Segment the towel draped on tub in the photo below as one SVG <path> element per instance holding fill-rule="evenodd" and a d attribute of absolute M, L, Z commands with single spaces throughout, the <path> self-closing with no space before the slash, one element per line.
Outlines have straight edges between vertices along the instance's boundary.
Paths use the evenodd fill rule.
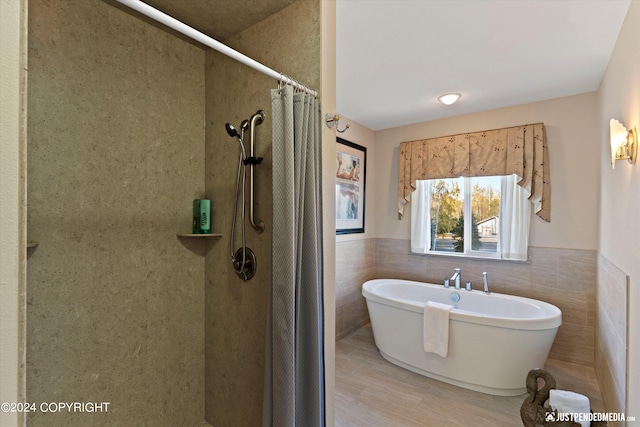
<path fill-rule="evenodd" d="M 448 352 L 449 334 L 449 315 L 453 307 L 451 305 L 428 301 L 424 308 L 423 339 L 425 352 L 429 352 L 434 353 L 442 357 L 447 357 Z"/>

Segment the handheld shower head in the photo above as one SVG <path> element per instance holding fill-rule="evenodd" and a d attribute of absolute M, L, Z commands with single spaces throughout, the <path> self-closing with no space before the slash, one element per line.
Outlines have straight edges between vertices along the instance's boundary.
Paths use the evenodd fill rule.
<path fill-rule="evenodd" d="M 226 123 L 225 127 L 226 129 L 226 130 L 231 137 L 238 137 L 239 135 L 237 131 L 230 123 Z"/>
<path fill-rule="evenodd" d="M 249 120 L 244 120 L 241 124 L 241 137 L 244 141 L 244 135 L 245 131 L 249 128 L 250 124 Z"/>
<path fill-rule="evenodd" d="M 242 136 L 238 133 L 236 129 L 230 123 L 226 123 L 225 126 L 226 130 L 231 137 L 233 137 L 237 138 L 242 152 L 242 160 L 246 159 L 246 153 L 243 140 L 243 135 Z M 244 132 L 247 126 L 245 126 L 245 122 L 249 123 L 246 121 L 244 122 L 243 122 L 241 126 L 241 130 L 242 134 L 244 134 Z"/>

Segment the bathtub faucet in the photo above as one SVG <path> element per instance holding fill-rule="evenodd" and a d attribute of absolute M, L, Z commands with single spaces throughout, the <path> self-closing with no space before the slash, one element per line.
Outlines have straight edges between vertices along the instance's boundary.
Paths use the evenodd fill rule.
<path fill-rule="evenodd" d="M 455 287 L 456 289 L 460 289 L 460 281 L 461 269 L 459 268 L 455 268 L 455 271 L 453 275 L 450 280 L 453 281 L 455 281 Z"/>

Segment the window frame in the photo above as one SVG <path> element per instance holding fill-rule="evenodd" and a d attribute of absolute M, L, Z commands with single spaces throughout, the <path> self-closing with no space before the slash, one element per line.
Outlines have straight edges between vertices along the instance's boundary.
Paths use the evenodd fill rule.
<path fill-rule="evenodd" d="M 500 207 L 498 216 L 500 220 L 497 246 L 495 252 L 491 252 L 472 249 L 472 222 L 473 216 L 471 207 L 473 188 L 472 178 L 483 178 L 477 177 L 440 178 L 416 181 L 416 192 L 412 194 L 420 199 L 411 200 L 412 211 L 411 224 L 411 246 L 410 250 L 411 254 L 459 257 L 474 259 L 493 260 L 516 262 L 529 262 L 528 245 L 531 222 L 533 211 L 531 207 L 529 196 L 517 183 L 520 178 L 516 175 L 494 175 L 486 177 L 500 178 Z M 462 194 L 458 196 L 464 210 L 469 213 L 465 218 L 464 252 L 431 250 L 433 234 L 431 219 L 431 200 L 433 184 L 446 179 L 462 184 Z M 529 214 L 519 221 L 521 233 L 506 225 L 505 220 L 509 222 L 514 214 L 519 211 Z M 430 230 L 427 236 L 420 234 L 426 227 Z M 517 239 L 524 239 L 519 244 Z M 508 230 L 505 236 L 504 231 Z"/>

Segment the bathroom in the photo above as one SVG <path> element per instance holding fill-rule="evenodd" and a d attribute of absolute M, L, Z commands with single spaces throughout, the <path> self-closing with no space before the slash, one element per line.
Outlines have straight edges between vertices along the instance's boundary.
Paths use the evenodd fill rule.
<path fill-rule="evenodd" d="M 72 389 L 78 398 L 112 400 L 115 414 L 137 424 L 196 425 L 205 419 L 213 425 L 257 425 L 261 415 L 264 363 L 264 320 L 268 263 L 263 261 L 260 275 L 245 285 L 237 281 L 228 260 L 227 237 L 195 242 L 175 237 L 190 227 L 191 200 L 208 195 L 213 201 L 213 231 L 229 233 L 234 183 L 220 178 L 234 175 L 237 149 L 224 130 L 226 121 L 235 124 L 269 104 L 274 81 L 128 13 L 110 1 L 31 1 L 24 11 L 10 3 L 26 8 L 26 1 L 2 2 L 3 27 L 28 15 L 29 62 L 25 122 L 29 141 L 15 137 L 16 155 L 2 157 L 3 205 L 7 183 L 17 182 L 9 196 L 16 212 L 16 231 L 3 219 L 3 248 L 23 248 L 28 239 L 40 242 L 13 261 L 7 283 L 22 283 L 12 294 L 17 304 L 3 298 L 2 323 L 13 327 L 15 343 L 16 353 L 2 356 L 3 400 L 8 389 L 37 401 L 60 400 Z M 620 322 L 608 299 L 611 269 L 621 269 L 629 278 L 629 307 L 638 306 L 638 197 L 638 167 L 619 163 L 611 170 L 607 145 L 609 117 L 617 117 L 630 126 L 640 126 L 638 35 L 640 6 L 632 2 L 612 59 L 599 88 L 590 93 L 375 132 L 344 117 L 351 127 L 344 137 L 367 147 L 368 174 L 367 193 L 367 220 L 365 234 L 334 237 L 331 223 L 325 224 L 325 341 L 327 360 L 327 421 L 333 420 L 333 349 L 335 340 L 346 337 L 367 322 L 363 298 L 355 296 L 369 278 L 388 277 L 439 281 L 458 266 L 476 282 L 484 269 L 491 272 L 493 291 L 529 296 L 554 303 L 563 310 L 564 323 L 550 357 L 616 371 L 598 379 L 614 392 L 628 376 L 627 413 L 638 414 L 640 389 L 637 373 L 618 370 L 606 328 Z M 544 121 L 551 146 L 553 219 L 549 224 L 532 221 L 530 264 L 437 261 L 407 254 L 408 223 L 397 219 L 394 181 L 397 177 L 397 143 L 403 141 L 533 122 Z M 249 56 L 321 90 L 323 112 L 335 112 L 335 10 L 332 2 L 284 1 L 285 7 L 225 41 Z M 257 211 L 271 224 L 270 168 L 259 171 Z M 639 315 L 631 310 L 627 323 L 629 360 L 637 360 Z M 268 259 L 269 241 L 265 234 L 250 236 L 259 260 Z M 334 164 L 335 132 L 323 132 L 325 164 Z M 326 170 L 325 217 L 332 218 L 333 171 Z M 269 165 L 270 123 L 258 128 L 258 144 L 265 143 L 265 165 Z M 69 416 L 68 425 L 82 425 L 82 416 Z M 20 337 L 25 337 L 26 368 L 20 350 Z M 35 414 L 28 425 L 45 422 Z M 287 47 L 268 40 L 287 40 Z M 67 74 L 65 80 L 55 80 L 61 71 Z"/>
<path fill-rule="evenodd" d="M 607 69 L 596 90 L 586 93 L 395 127 L 373 130 L 344 115 L 343 121 L 351 127 L 339 137 L 367 147 L 367 187 L 366 198 L 366 228 L 364 233 L 338 235 L 336 239 L 336 340 L 345 344 L 336 351 L 342 365 L 337 367 L 337 377 L 375 371 L 379 387 L 385 396 L 393 392 L 394 375 L 379 372 L 387 368 L 370 369 L 371 330 L 367 302 L 362 296 L 362 284 L 371 279 L 401 279 L 440 284 L 454 273 L 454 268 L 461 268 L 463 282 L 472 281 L 474 290 L 482 290 L 483 271 L 489 272 L 491 291 L 551 302 L 562 310 L 562 323 L 549 354 L 551 360 L 575 366 L 579 373 L 585 368 L 594 369 L 605 407 L 633 416 L 640 406 L 640 379 L 631 362 L 639 344 L 633 333 L 639 321 L 633 309 L 638 303 L 638 222 L 638 171 L 637 165 L 618 160 L 612 170 L 609 142 L 609 119 L 618 117 L 636 129 L 640 120 L 640 79 L 637 72 L 640 58 L 640 3 L 631 2 Z M 527 263 L 455 258 L 410 253 L 411 217 L 398 218 L 399 143 L 500 128 L 538 122 L 544 122 L 551 166 L 551 222 L 546 222 L 532 214 Z M 374 401 L 385 407 L 385 398 L 376 399 L 376 385 L 367 390 L 355 378 L 338 385 L 342 392 L 357 384 L 362 388 L 361 399 L 345 401 L 336 411 L 340 416 L 385 422 L 385 411 L 373 409 L 366 403 Z M 420 403 L 389 409 L 390 413 L 404 415 L 408 425 L 413 425 L 409 413 L 425 415 L 430 407 L 426 396 Z M 355 358 L 344 357 L 355 348 Z M 388 399 L 387 408 L 398 402 Z M 411 393 L 406 389 L 399 388 L 398 393 Z"/>

